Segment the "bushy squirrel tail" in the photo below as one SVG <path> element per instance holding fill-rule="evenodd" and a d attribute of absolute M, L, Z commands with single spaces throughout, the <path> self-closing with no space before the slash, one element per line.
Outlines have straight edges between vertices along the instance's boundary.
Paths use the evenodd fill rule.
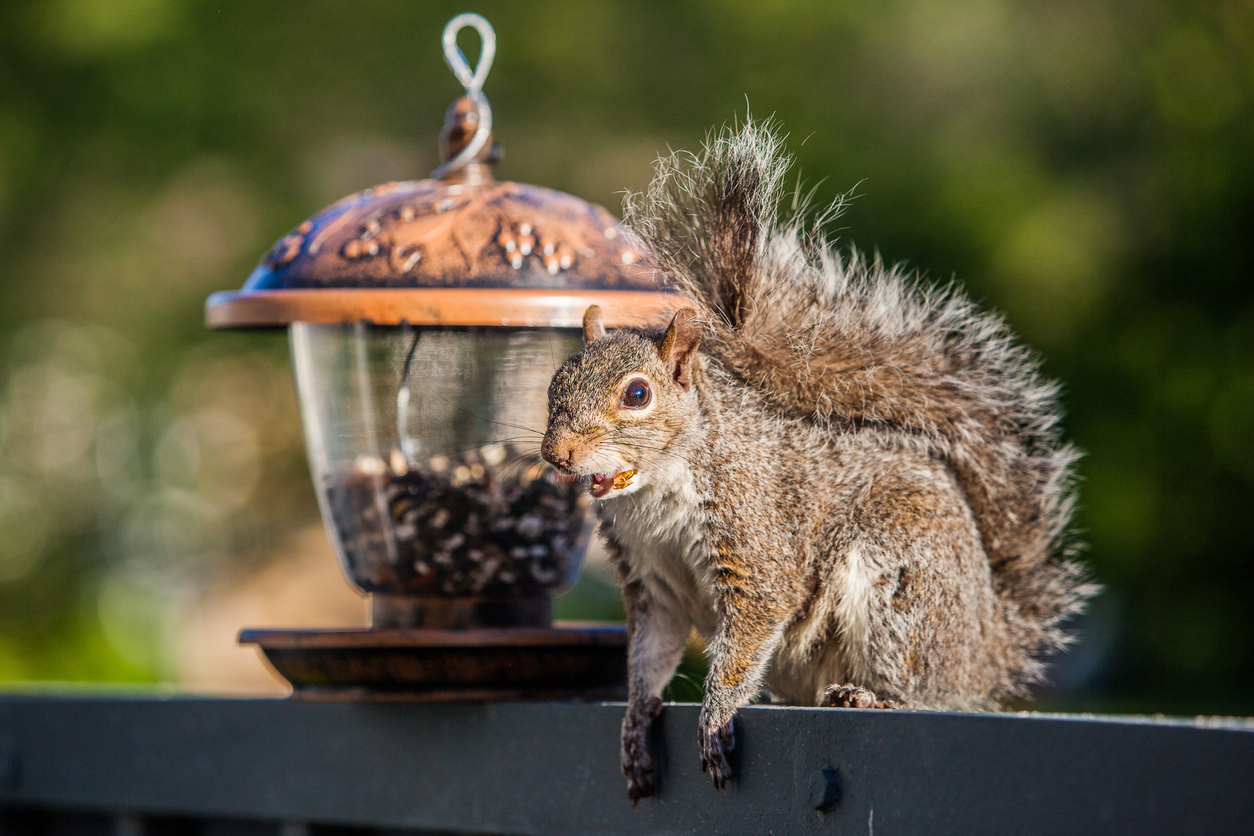
<path fill-rule="evenodd" d="M 647 193 L 627 196 L 626 220 L 673 286 L 691 298 L 706 323 L 705 347 L 745 384 L 759 390 L 782 410 L 837 427 L 877 427 L 897 433 L 949 462 L 967 494 L 993 568 L 998 594 L 1008 603 L 1016 644 L 1026 653 L 1019 665 L 1022 680 L 1040 679 L 1040 663 L 1030 658 L 1066 643 L 1058 622 L 1080 609 L 1094 590 L 1071 559 L 1076 548 L 1068 531 L 1073 509 L 1073 466 L 1079 453 L 1059 440 L 1058 386 L 1040 377 L 1037 359 L 1016 341 L 1000 317 L 979 311 L 958 288 L 924 288 L 915 278 L 854 253 L 846 257 L 832 247 L 819 229 L 831 214 L 806 223 L 795 205 L 791 219 L 778 219 L 785 175 L 792 163 L 773 124 L 751 121 L 708 138 L 700 153 L 677 152 L 658 161 L 656 175 Z"/>

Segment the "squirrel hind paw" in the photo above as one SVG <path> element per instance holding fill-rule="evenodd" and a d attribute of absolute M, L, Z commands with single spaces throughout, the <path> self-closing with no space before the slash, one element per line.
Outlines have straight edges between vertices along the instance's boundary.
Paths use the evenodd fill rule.
<path fill-rule="evenodd" d="M 893 700 L 879 699 L 874 692 L 868 689 L 852 685 L 832 685 L 827 688 L 819 704 L 820 707 L 896 709 L 899 704 Z"/>

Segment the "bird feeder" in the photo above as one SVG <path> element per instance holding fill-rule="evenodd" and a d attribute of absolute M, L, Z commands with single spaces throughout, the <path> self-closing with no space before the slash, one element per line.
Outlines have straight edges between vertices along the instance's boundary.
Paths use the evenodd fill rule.
<path fill-rule="evenodd" d="M 623 674 L 625 638 L 621 628 L 551 625 L 551 597 L 574 583 L 593 525 L 588 493 L 543 465 L 538 448 L 547 418 L 547 384 L 556 367 L 579 348 L 582 314 L 592 303 L 601 306 L 608 327 L 655 325 L 677 306 L 629 235 L 606 210 L 556 190 L 492 179 L 500 147 L 493 141 L 491 109 L 481 89 L 495 53 L 495 32 L 479 15 L 459 15 L 443 31 L 444 56 L 466 92 L 449 107 L 440 140 L 442 162 L 429 179 L 383 184 L 343 199 L 313 216 L 276 243 L 239 291 L 216 293 L 206 301 L 207 323 L 212 328 L 287 327 L 310 466 L 323 518 L 343 570 L 352 583 L 372 596 L 373 627 L 369 630 L 244 631 L 240 640 L 256 642 L 302 695 L 338 693 L 348 689 L 425 698 L 582 695 L 619 686 Z M 483 45 L 473 72 L 455 39 L 466 25 L 477 29 Z"/>

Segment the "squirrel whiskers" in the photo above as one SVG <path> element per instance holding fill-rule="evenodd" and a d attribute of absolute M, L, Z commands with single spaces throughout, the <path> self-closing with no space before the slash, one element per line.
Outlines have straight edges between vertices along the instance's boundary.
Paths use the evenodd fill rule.
<path fill-rule="evenodd" d="M 703 763 L 719 786 L 728 778 L 733 715 L 763 687 L 791 702 L 872 707 L 985 708 L 1043 678 L 1039 656 L 1066 643 L 1058 625 L 1094 592 L 1071 559 L 1072 468 L 1078 453 L 1059 439 L 1057 386 L 1039 377 L 1037 360 L 1015 341 L 999 317 L 979 311 L 957 288 L 925 289 L 899 270 L 834 251 L 814 226 L 775 220 L 789 161 L 771 127 L 752 122 L 708 140 L 701 153 L 665 157 L 647 194 L 628 197 L 627 222 L 668 281 L 691 301 L 662 333 L 606 332 L 594 307 L 585 318 L 585 348 L 556 372 L 543 456 L 565 472 L 588 475 L 601 506 L 602 531 L 620 573 L 629 626 L 629 705 L 623 731 L 623 766 L 632 800 L 652 793 L 646 735 L 693 626 L 707 637 L 710 666 L 699 731 Z"/>

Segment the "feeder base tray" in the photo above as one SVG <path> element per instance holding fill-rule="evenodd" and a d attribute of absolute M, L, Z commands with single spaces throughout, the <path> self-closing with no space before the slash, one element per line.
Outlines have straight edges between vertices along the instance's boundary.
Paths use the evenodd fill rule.
<path fill-rule="evenodd" d="M 463 629 L 401 628 L 343 630 L 242 630 L 238 641 L 259 646 L 274 669 L 294 687 L 293 697 L 300 700 L 465 701 L 581 699 L 618 699 L 626 693 L 626 632 L 624 624 L 558 623 L 548 627 L 515 627 Z"/>

